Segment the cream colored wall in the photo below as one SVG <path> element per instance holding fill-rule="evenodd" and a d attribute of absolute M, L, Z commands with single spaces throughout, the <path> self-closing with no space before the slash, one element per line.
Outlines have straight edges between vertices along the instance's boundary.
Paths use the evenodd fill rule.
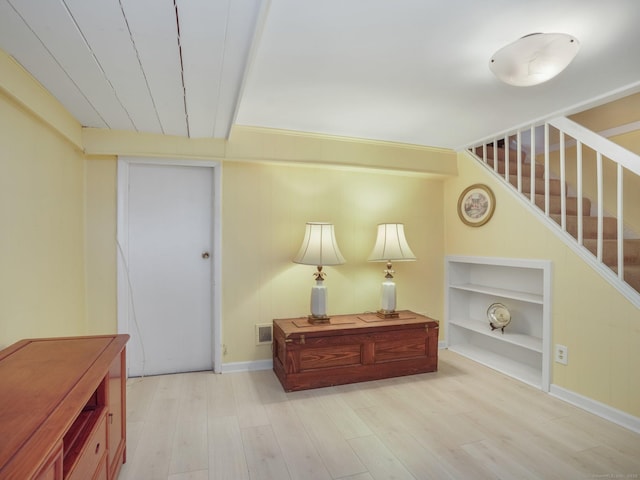
<path fill-rule="evenodd" d="M 456 167 L 453 152 L 448 149 L 343 137 L 335 137 L 326 135 L 244 126 L 235 126 L 232 130 L 226 150 L 226 157 L 246 160 L 271 161 L 322 166 L 347 166 L 371 169 L 412 172 L 440 175 L 456 175 Z"/>
<path fill-rule="evenodd" d="M 636 93 L 581 112 L 570 116 L 569 118 L 593 131 L 598 132 L 640 121 L 640 93 Z"/>
<path fill-rule="evenodd" d="M 74 145 L 81 147 L 81 129 L 77 120 L 39 83 L 10 56 L 0 48 L 0 92 L 10 98 L 32 117 L 47 125 L 51 129 Z"/>
<path fill-rule="evenodd" d="M 86 278 L 88 334 L 108 334 L 117 332 L 116 273 L 117 259 L 116 230 L 117 158 L 92 156 L 85 160 L 85 203 Z"/>
<path fill-rule="evenodd" d="M 182 138 L 84 128 L 82 138 L 86 153 L 87 289 L 89 328 L 94 334 L 117 330 L 115 293 L 116 159 L 117 154 L 194 159 L 214 159 L 222 162 L 223 204 L 223 279 L 222 330 L 227 353 L 223 363 L 270 359 L 270 347 L 255 345 L 255 324 L 272 322 L 272 318 L 307 315 L 313 268 L 292 264 L 291 259 L 298 250 L 307 220 L 335 222 L 340 247 L 349 263 L 338 267 L 327 267 L 331 314 L 376 310 L 383 265 L 365 262 L 375 239 L 376 225 L 381 222 L 405 222 L 408 239 L 419 260 L 397 265 L 398 305 L 441 319 L 443 310 L 442 261 L 442 179 L 456 171 L 455 153 L 439 149 L 314 135 L 307 139 L 298 134 L 275 131 L 270 136 L 265 129 L 241 129 L 227 145 L 219 140 L 190 140 Z M 331 166 L 317 166 L 319 154 Z M 376 168 L 361 168 L 371 157 Z"/>
<path fill-rule="evenodd" d="M 383 222 L 404 222 L 408 240 L 419 260 L 395 264 L 398 292 L 398 308 L 411 309 L 441 320 L 443 309 L 443 250 L 442 181 L 419 174 L 394 174 L 244 161 L 224 161 L 222 169 L 223 211 L 222 223 L 223 241 L 222 328 L 225 347 L 224 363 L 270 359 L 271 347 L 255 345 L 255 323 L 269 323 L 275 318 L 303 316 L 309 313 L 309 297 L 315 268 L 292 263 L 291 259 L 300 247 L 306 221 L 328 221 L 335 224 L 337 240 L 347 263 L 337 267 L 326 267 L 330 314 L 372 311 L 379 307 L 378 293 L 383 276 L 384 265 L 365 261 L 375 241 L 376 225 Z M 87 162 L 87 292 L 90 332 L 97 333 L 116 331 L 115 274 L 115 185 L 116 177 L 115 158 L 90 158 Z"/>
<path fill-rule="evenodd" d="M 407 238 L 419 261 L 395 264 L 399 309 L 410 309 L 441 320 L 443 311 L 442 260 L 443 250 L 442 181 L 415 176 L 231 161 L 223 165 L 223 325 L 226 352 L 224 363 L 271 358 L 270 346 L 255 347 L 254 324 L 271 322 L 273 318 L 304 316 L 309 313 L 309 300 L 315 267 L 294 264 L 291 260 L 300 246 L 306 221 L 325 221 L 334 223 L 338 243 L 347 264 L 325 268 L 327 275 L 325 283 L 329 290 L 329 314 L 375 311 L 379 306 L 379 290 L 383 277 L 383 264 L 366 262 L 374 243 L 377 223 L 404 222 Z"/>
<path fill-rule="evenodd" d="M 636 367 L 640 362 L 640 325 L 638 321 L 638 309 L 601 278 L 542 224 L 514 195 L 464 153 L 458 155 L 458 176 L 446 180 L 444 190 L 445 254 L 523 258 L 551 259 L 553 265 L 552 306 L 552 343 L 567 345 L 570 363 L 566 366 L 554 363 L 552 370 L 552 383 L 631 414 L 640 418 L 640 386 Z M 459 195 L 468 185 L 480 182 L 488 184 L 496 195 L 496 210 L 490 222 L 479 228 L 468 227 L 459 220 L 456 210 Z"/>
<path fill-rule="evenodd" d="M 0 349 L 22 338 L 86 334 L 84 267 L 84 200 L 83 155 L 64 135 L 21 105 L 4 90 L 0 89 Z M 0 78 L 6 73 L 0 61 Z M 78 139 L 81 127 L 76 124 Z M 53 112 L 49 119 L 56 119 Z"/>

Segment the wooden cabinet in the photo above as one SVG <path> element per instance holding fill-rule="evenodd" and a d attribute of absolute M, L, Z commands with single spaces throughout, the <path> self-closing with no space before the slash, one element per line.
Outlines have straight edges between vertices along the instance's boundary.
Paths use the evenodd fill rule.
<path fill-rule="evenodd" d="M 333 316 L 329 325 L 310 325 L 305 317 L 274 320 L 273 368 L 285 390 L 290 391 L 379 379 L 397 376 L 437 371 L 438 322 L 425 316 L 408 311 L 402 311 L 398 319 L 382 319 L 373 313 Z"/>
<path fill-rule="evenodd" d="M 4 480 L 114 480 L 125 457 L 126 442 L 125 417 L 125 347 L 129 335 L 75 337 L 23 340 L 0 352 L 0 477 Z"/>
<path fill-rule="evenodd" d="M 450 256 L 446 258 L 446 290 L 445 323 L 447 343 L 449 349 L 543 390 L 548 392 L 550 379 L 550 326 L 551 262 L 544 260 L 514 259 L 482 257 Z M 503 303 L 511 313 L 511 322 L 504 330 L 492 329 L 487 318 L 487 308 L 494 303 Z"/>
<path fill-rule="evenodd" d="M 39 471 L 33 476 L 38 480 L 59 480 L 63 478 L 63 463 L 62 442 L 59 442 L 52 453 L 42 464 Z"/>
<path fill-rule="evenodd" d="M 110 366 L 108 378 L 108 400 L 109 410 L 107 416 L 108 450 L 108 462 L 110 475 L 109 478 L 115 478 L 120 469 L 121 465 L 126 462 L 125 450 L 126 428 L 126 417 L 125 415 L 126 403 L 125 371 L 126 365 L 125 353 L 123 349 L 120 355 L 116 356 Z"/>

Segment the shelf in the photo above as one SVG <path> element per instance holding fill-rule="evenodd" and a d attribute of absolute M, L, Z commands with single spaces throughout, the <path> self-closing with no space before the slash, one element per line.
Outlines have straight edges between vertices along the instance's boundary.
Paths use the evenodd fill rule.
<path fill-rule="evenodd" d="M 504 357 L 479 347 L 468 344 L 456 344 L 448 347 L 448 349 L 495 370 L 520 380 L 539 389 L 542 383 L 540 371 L 532 367 L 518 362 L 511 358 Z"/>
<path fill-rule="evenodd" d="M 535 294 L 513 290 L 499 288 L 483 285 L 467 283 L 463 284 L 454 284 L 450 285 L 450 288 L 467 291 L 491 295 L 538 304 L 543 304 L 544 300 L 542 295 Z"/>
<path fill-rule="evenodd" d="M 549 390 L 550 370 L 550 336 L 551 262 L 547 260 L 480 257 L 448 256 L 446 260 L 446 331 L 446 339 L 449 349 L 545 391 Z M 496 302 L 505 302 L 512 314 L 512 321 L 503 332 L 499 329 L 492 330 L 486 319 L 487 306 Z"/>
<path fill-rule="evenodd" d="M 63 464 L 63 471 L 66 477 L 68 473 L 78 461 L 84 450 L 86 443 L 99 421 L 104 417 L 107 408 L 103 406 L 89 408 L 83 410 L 74 422 L 64 437 L 63 444 L 64 457 Z"/>
<path fill-rule="evenodd" d="M 498 340 L 510 343 L 537 352 L 542 353 L 542 339 L 528 335 L 510 332 L 506 328 L 504 333 L 498 329 L 492 331 L 488 323 L 475 320 L 465 319 L 450 319 L 449 322 L 452 325 L 476 332 L 480 334 L 495 338 Z"/>

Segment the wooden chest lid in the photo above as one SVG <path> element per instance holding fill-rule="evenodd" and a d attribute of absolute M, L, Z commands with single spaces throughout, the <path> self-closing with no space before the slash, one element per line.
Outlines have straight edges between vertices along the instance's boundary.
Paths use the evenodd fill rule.
<path fill-rule="evenodd" d="M 367 329 L 367 333 L 374 333 L 378 331 L 408 329 L 429 325 L 429 329 L 437 327 L 438 322 L 428 317 L 409 311 L 399 311 L 399 318 L 386 319 L 378 317 L 376 313 L 368 312 L 358 314 L 340 315 L 332 316 L 329 324 L 319 325 L 313 325 L 309 323 L 307 317 L 302 317 L 274 320 L 275 329 L 281 329 L 286 338 L 295 338 L 303 335 L 307 337 L 340 335 L 361 333 L 362 329 Z"/>

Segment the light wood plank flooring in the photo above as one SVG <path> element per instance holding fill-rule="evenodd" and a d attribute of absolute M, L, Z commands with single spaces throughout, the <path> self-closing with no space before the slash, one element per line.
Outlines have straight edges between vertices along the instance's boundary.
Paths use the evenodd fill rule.
<path fill-rule="evenodd" d="M 440 350 L 439 372 L 286 394 L 271 370 L 219 375 L 203 372 L 130 379 L 128 383 L 128 437 L 127 462 L 122 468 L 120 480 L 274 480 L 485 479 L 640 479 L 640 435 L 618 426 L 446 350 Z"/>

